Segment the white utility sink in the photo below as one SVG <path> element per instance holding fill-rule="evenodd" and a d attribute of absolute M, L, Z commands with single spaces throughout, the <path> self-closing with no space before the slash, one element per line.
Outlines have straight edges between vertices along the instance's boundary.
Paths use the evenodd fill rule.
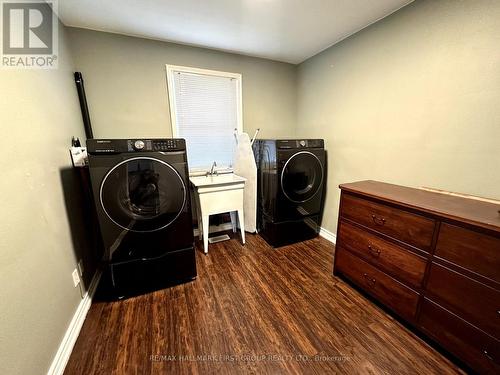
<path fill-rule="evenodd" d="M 228 173 L 224 174 L 203 176 L 198 176 L 190 177 L 190 182 L 196 187 L 209 186 L 244 183 L 246 179 L 232 173 Z"/>
<path fill-rule="evenodd" d="M 233 231 L 236 232 L 236 214 L 240 225 L 242 243 L 245 244 L 243 201 L 243 194 L 246 178 L 241 177 L 232 173 L 227 174 L 195 176 L 190 177 L 190 181 L 194 188 L 196 199 L 198 222 L 198 227 L 200 230 L 200 240 L 203 236 L 204 248 L 205 255 L 208 251 L 209 215 L 231 212 L 231 216 L 233 227 Z"/>

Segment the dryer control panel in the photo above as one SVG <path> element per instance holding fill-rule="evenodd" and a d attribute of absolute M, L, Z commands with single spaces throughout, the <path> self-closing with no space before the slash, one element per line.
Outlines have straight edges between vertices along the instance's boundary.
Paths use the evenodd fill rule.
<path fill-rule="evenodd" d="M 277 148 L 282 149 L 290 149 L 311 148 L 324 148 L 324 139 L 297 139 L 295 140 L 277 140 L 276 142 Z"/>
<path fill-rule="evenodd" d="M 186 148 L 185 140 L 178 138 L 167 138 L 165 139 L 91 139 L 87 140 L 87 147 L 88 153 L 95 154 L 119 153 L 140 152 L 159 152 L 184 151 Z"/>

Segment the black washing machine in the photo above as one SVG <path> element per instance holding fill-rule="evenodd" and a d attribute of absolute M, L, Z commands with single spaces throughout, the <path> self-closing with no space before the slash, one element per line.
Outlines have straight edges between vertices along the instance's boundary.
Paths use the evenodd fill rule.
<path fill-rule="evenodd" d="M 326 176 L 326 159 L 323 139 L 303 139 L 301 140 L 256 140 L 253 147 L 258 169 L 258 185 L 257 222 L 259 234 L 272 246 L 277 247 L 298 242 L 315 237 L 319 232 L 323 208 Z"/>
<path fill-rule="evenodd" d="M 188 177 L 188 169 L 185 140 L 181 139 L 92 139 L 87 141 L 87 151 L 89 155 L 89 168 L 95 203 L 104 244 L 108 279 L 112 292 L 117 296 L 127 296 L 140 294 L 197 278 Z"/>

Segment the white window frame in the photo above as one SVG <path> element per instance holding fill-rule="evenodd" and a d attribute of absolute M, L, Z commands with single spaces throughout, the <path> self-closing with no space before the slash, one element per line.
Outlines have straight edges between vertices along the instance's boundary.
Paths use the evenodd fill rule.
<path fill-rule="evenodd" d="M 215 76 L 221 77 L 232 78 L 236 80 L 237 92 L 237 125 L 236 130 L 238 134 L 242 133 L 243 129 L 242 100 L 242 76 L 240 73 L 236 73 L 183 66 L 166 64 L 167 84 L 167 90 L 169 102 L 171 125 L 172 134 L 174 138 L 178 136 L 179 133 L 176 119 L 177 117 L 175 94 L 175 85 L 174 74 L 178 72 L 191 74 Z M 194 175 L 206 172 L 205 168 L 190 168 L 190 175 Z M 231 172 L 233 168 L 217 168 L 218 171 L 223 171 L 226 169 Z"/>

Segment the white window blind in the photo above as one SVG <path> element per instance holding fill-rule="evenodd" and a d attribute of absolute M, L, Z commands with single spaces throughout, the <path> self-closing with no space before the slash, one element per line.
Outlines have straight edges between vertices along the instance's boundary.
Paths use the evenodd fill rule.
<path fill-rule="evenodd" d="M 240 85 L 239 77 L 227 76 L 222 72 L 214 72 L 207 74 L 171 69 L 169 84 L 170 102 L 175 107 L 172 115 L 176 117 L 173 123 L 175 137 L 186 138 L 189 168 L 196 169 L 208 168 L 215 161 L 219 167 L 231 167 L 233 162 L 233 155 L 235 146 L 234 129 L 242 130 L 239 123 Z"/>

